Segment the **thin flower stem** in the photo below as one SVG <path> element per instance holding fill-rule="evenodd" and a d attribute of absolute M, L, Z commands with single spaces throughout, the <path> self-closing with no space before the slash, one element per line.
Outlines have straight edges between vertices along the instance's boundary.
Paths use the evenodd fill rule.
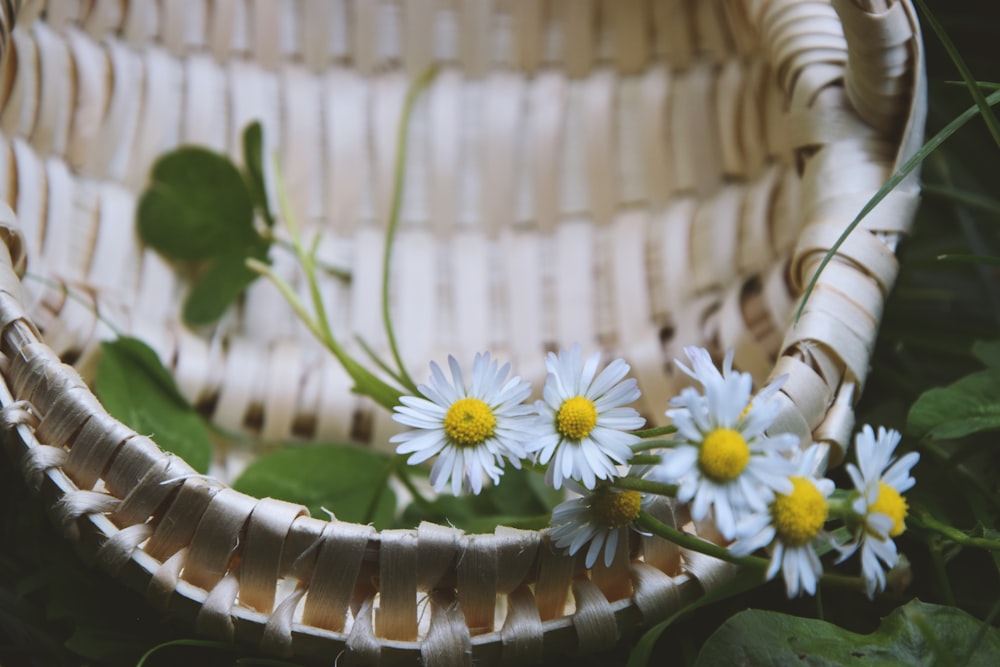
<path fill-rule="evenodd" d="M 675 433 L 677 430 L 676 426 L 672 425 L 667 425 L 639 431 L 634 431 L 633 434 L 642 439 L 658 437 Z"/>
<path fill-rule="evenodd" d="M 763 570 L 769 566 L 769 560 L 753 556 L 735 557 L 726 548 L 679 530 L 660 521 L 645 511 L 640 511 L 637 521 L 637 525 L 660 537 L 666 539 L 683 548 L 710 556 L 731 563 Z"/>
<path fill-rule="evenodd" d="M 838 519 L 843 520 L 857 516 L 852 507 L 852 500 L 855 494 L 848 495 L 844 494 L 839 495 L 835 494 L 828 498 L 828 519 Z"/>
<path fill-rule="evenodd" d="M 405 380 L 393 369 L 384 361 L 380 358 L 371 346 L 360 336 L 355 336 L 355 340 L 372 361 L 387 374 L 402 386 L 406 385 Z"/>
<path fill-rule="evenodd" d="M 317 261 L 315 266 L 324 272 L 345 283 L 350 283 L 352 279 L 352 275 L 350 271 L 346 269 L 337 267 L 326 263 Z M 274 245 L 294 254 L 298 260 L 299 255 L 294 244 L 284 239 L 276 237 L 273 235 L 267 235 L 267 237 Z"/>
<path fill-rule="evenodd" d="M 630 461 L 630 465 L 656 465 L 662 462 L 661 455 L 640 454 L 633 457 Z"/>
<path fill-rule="evenodd" d="M 354 381 L 358 391 L 367 395 L 390 411 L 398 404 L 401 392 L 378 378 L 358 364 L 337 342 L 333 337 L 332 332 L 311 316 L 305 305 L 287 282 L 280 277 L 266 264 L 249 257 L 246 263 L 249 268 L 271 280 L 289 303 L 296 314 L 319 341 L 331 351 Z"/>
<path fill-rule="evenodd" d="M 391 256 L 400 217 L 405 178 L 405 169 L 410 121 L 417 98 L 427 88 L 437 75 L 438 70 L 435 65 L 425 71 L 410 87 L 406 95 L 397 133 L 396 159 L 394 167 L 394 179 L 390 212 L 387 228 L 384 251 L 382 279 L 382 315 L 390 349 L 405 388 L 414 394 L 419 393 L 416 384 L 408 374 L 400 354 L 390 314 L 389 304 L 390 272 Z"/>
<path fill-rule="evenodd" d="M 315 321 L 318 327 L 323 332 L 321 338 L 332 351 L 334 347 L 339 348 L 339 344 L 335 340 L 328 319 L 316 276 L 315 254 L 306 250 L 302 242 L 302 238 L 294 212 L 289 200 L 280 166 L 275 159 L 274 166 L 274 173 L 279 204 L 282 218 L 292 238 L 292 244 L 299 262 L 302 266 L 307 278 L 307 282 L 315 314 Z"/>
<path fill-rule="evenodd" d="M 947 571 L 945 559 L 939 543 L 931 544 L 930 552 L 933 568 L 939 584 L 941 596 L 945 603 L 953 606 L 956 604 L 956 600 Z"/>
<path fill-rule="evenodd" d="M 271 266 L 254 258 L 247 258 L 246 265 L 249 269 L 270 280 L 276 287 L 292 308 L 295 313 L 315 337 L 329 348 L 330 342 L 325 333 L 308 311 L 304 304 L 290 285 L 274 272 Z"/>
<path fill-rule="evenodd" d="M 726 548 L 683 532 L 660 521 L 644 511 L 640 511 L 639 517 L 636 521 L 637 525 L 660 537 L 668 540 L 683 548 L 710 556 L 731 563 L 752 568 L 761 571 L 766 570 L 770 563 L 769 559 L 753 556 L 735 557 Z M 849 576 L 832 573 L 823 573 L 820 580 L 823 584 L 859 590 L 863 589 L 863 583 L 860 577 Z"/>
<path fill-rule="evenodd" d="M 979 548 L 990 551 L 1000 551 L 1000 541 L 981 537 L 973 537 L 958 529 L 935 519 L 927 513 L 922 512 L 909 515 L 907 521 L 913 526 L 934 533 L 962 546 Z"/>
<path fill-rule="evenodd" d="M 623 477 L 614 481 L 613 485 L 620 488 L 669 497 L 675 497 L 678 489 L 676 485 L 662 483 L 635 477 Z"/>
<path fill-rule="evenodd" d="M 674 447 L 677 443 L 672 440 L 666 440 L 659 439 L 655 440 L 649 440 L 641 441 L 631 446 L 631 449 L 636 453 L 654 450 L 657 449 Z"/>

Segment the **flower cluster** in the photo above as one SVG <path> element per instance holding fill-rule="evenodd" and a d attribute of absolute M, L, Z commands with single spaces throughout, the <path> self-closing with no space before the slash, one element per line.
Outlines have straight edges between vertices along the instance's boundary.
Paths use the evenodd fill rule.
<path fill-rule="evenodd" d="M 600 353 L 583 360 L 579 345 L 555 355 L 550 353 L 546 359 L 547 376 L 542 399 L 531 406 L 524 403 L 531 391 L 529 384 L 516 377 L 504 382 L 510 370 L 508 363 L 501 368 L 486 354 L 477 355 L 473 363 L 472 382 L 466 387 L 458 362 L 450 356 L 451 382 L 435 363 L 431 363 L 431 383 L 417 387 L 424 397 L 403 397 L 394 417 L 397 422 L 416 428 L 393 437 L 392 442 L 401 443 L 396 452 L 411 455 L 407 462 L 414 465 L 438 456 L 431 473 L 431 484 L 439 492 L 450 483 L 455 495 L 462 489 L 478 494 L 487 475 L 497 484 L 506 460 L 520 468 L 520 460 L 531 456 L 547 467 L 546 480 L 558 490 L 565 480 L 575 480 L 590 490 L 600 481 L 619 476 L 618 466 L 627 465 L 633 454 L 630 446 L 640 439 L 627 431 L 643 427 L 644 420 L 634 408 L 624 407 L 639 397 L 636 379 L 625 379 L 630 367 L 621 359 L 614 361 L 599 373 Z"/>
<path fill-rule="evenodd" d="M 641 518 L 655 494 L 670 495 L 687 507 L 696 526 L 712 531 L 728 544 L 730 558 L 741 558 L 763 549 L 771 555 L 764 574 L 768 580 L 782 572 L 788 596 L 814 592 L 823 571 L 822 555 L 831 550 L 840 553 L 840 561 L 860 552 L 862 578 L 869 597 L 886 587 L 885 571 L 900 561 L 893 538 L 903 533 L 908 506 L 902 494 L 915 484 L 909 473 L 919 458 L 914 452 L 897 459 L 892 458 L 900 437 L 897 432 L 865 426 L 856 438 L 856 463 L 846 467 L 855 488 L 839 492 L 825 476 L 827 446 L 806 442 L 775 427 L 782 404 L 777 397 L 785 378 L 777 378 L 754 394 L 751 375 L 733 370 L 733 352 L 726 355 L 720 371 L 706 350 L 692 347 L 685 350 L 690 365 L 677 361 L 678 367 L 696 383 L 671 399 L 665 413 L 673 428 L 636 433 L 646 422 L 630 405 L 641 396 L 636 381 L 627 377 L 630 366 L 620 358 L 600 369 L 600 353 L 584 359 L 579 345 L 546 357 L 547 376 L 540 400 L 529 405 L 530 386 L 486 354 L 476 355 L 468 385 L 455 358 L 449 358 L 450 379 L 432 362 L 430 383 L 417 387 L 422 397 L 406 396 L 395 409 L 395 420 L 414 429 L 392 438 L 411 465 L 435 459 L 429 478 L 435 490 L 481 492 L 487 477 L 497 485 L 507 462 L 519 469 L 524 461 L 544 470 L 546 482 L 557 490 L 564 487 L 574 496 L 553 509 L 549 534 L 555 545 L 573 555 L 581 553 L 588 568 L 601 560 L 608 567 L 629 555 L 628 531 L 649 526 Z M 837 519 L 847 527 L 850 539 L 837 541 L 829 524 Z M 660 435 L 672 430 L 672 438 L 645 443 L 640 436 Z"/>

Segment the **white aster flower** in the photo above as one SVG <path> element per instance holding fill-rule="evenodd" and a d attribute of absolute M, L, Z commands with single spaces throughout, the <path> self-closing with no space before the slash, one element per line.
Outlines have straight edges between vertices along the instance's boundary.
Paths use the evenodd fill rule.
<path fill-rule="evenodd" d="M 720 533 L 727 539 L 733 539 L 736 524 L 747 513 L 764 511 L 775 492 L 790 493 L 792 466 L 782 452 L 792 451 L 798 444 L 798 437 L 792 434 L 765 435 L 764 431 L 771 426 L 781 406 L 771 399 L 785 378 L 776 379 L 751 399 L 752 381 L 751 375 L 732 370 L 733 351 L 727 353 L 721 373 L 715 366 L 708 352 L 701 348 L 689 347 L 684 350 L 691 361 L 691 369 L 678 361 L 679 367 L 703 386 L 703 395 L 689 386 L 669 402 L 673 408 L 665 413 L 678 429 L 674 439 L 679 444 L 662 455 L 662 463 L 649 474 L 651 478 L 678 485 L 677 501 L 691 503 L 691 516 L 697 522 L 711 515 Z"/>
<path fill-rule="evenodd" d="M 828 497 L 834 489 L 832 480 L 814 477 L 825 455 L 825 447 L 813 445 L 799 454 L 795 473 L 789 480 L 793 488 L 788 494 L 777 492 L 765 512 L 747 515 L 737 527 L 737 540 L 728 548 L 733 555 L 744 556 L 764 547 L 770 552 L 771 560 L 765 576 L 770 581 L 781 569 L 788 597 L 795 597 L 803 591 L 813 595 L 823 568 L 816 549 L 824 543 L 833 543 L 832 538 L 823 529 L 829 510 Z"/>
<path fill-rule="evenodd" d="M 900 559 L 893 539 L 904 532 L 908 506 L 902 494 L 913 486 L 916 480 L 909 473 L 919 459 L 919 454 L 911 452 L 896 460 L 892 456 L 901 436 L 897 431 L 879 427 L 877 436 L 870 425 L 865 425 L 855 440 L 855 454 L 858 465 L 848 464 L 846 468 L 857 492 L 851 507 L 858 520 L 853 540 L 846 547 L 840 560 L 844 560 L 860 548 L 862 572 L 869 598 L 873 598 L 875 593 L 884 589 L 886 584 L 885 571 L 895 566 Z"/>
<path fill-rule="evenodd" d="M 501 367 L 486 354 L 476 354 L 473 364 L 471 384 L 466 388 L 459 365 L 454 357 L 448 356 L 452 379 L 448 380 L 436 363 L 432 362 L 430 383 L 417 387 L 423 397 L 404 396 L 400 399 L 402 405 L 395 408 L 394 421 L 417 429 L 393 436 L 389 441 L 400 444 L 396 451 L 400 454 L 411 454 L 408 463 L 415 465 L 437 456 L 430 474 L 430 482 L 438 493 L 450 483 L 455 496 L 463 488 L 477 494 L 482 490 L 484 474 L 497 484 L 506 460 L 520 469 L 520 459 L 526 456 L 524 442 L 531 437 L 532 407 L 523 403 L 530 394 L 530 385 L 516 376 L 505 382 L 510 369 L 509 363 Z"/>
<path fill-rule="evenodd" d="M 592 567 L 603 549 L 605 566 L 610 567 L 620 544 L 628 540 L 628 531 L 632 529 L 642 507 L 648 500 L 637 491 L 614 488 L 606 484 L 600 484 L 590 492 L 572 482 L 568 482 L 567 487 L 581 495 L 560 504 L 553 509 L 549 534 L 557 547 L 566 550 L 571 557 L 586 546 L 585 566 Z"/>
<path fill-rule="evenodd" d="M 529 446 L 529 452 L 538 453 L 538 462 L 547 466 L 546 482 L 558 490 L 565 479 L 579 480 L 587 489 L 593 489 L 598 480 L 612 479 L 618 475 L 616 465 L 628 463 L 632 456 L 631 445 L 639 441 L 638 437 L 626 431 L 642 428 L 645 422 L 635 409 L 624 406 L 640 397 L 636 379 L 624 379 L 631 367 L 622 359 L 616 359 L 597 375 L 600 354 L 596 353 L 583 362 L 580 345 L 575 345 L 557 355 L 549 353 L 546 359 L 547 377 L 542 400 L 535 402 L 537 440 Z"/>

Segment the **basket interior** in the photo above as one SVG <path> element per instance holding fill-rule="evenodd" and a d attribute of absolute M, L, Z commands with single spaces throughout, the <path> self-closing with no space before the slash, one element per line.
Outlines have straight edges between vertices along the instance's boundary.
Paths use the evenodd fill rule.
<path fill-rule="evenodd" d="M 350 284 L 328 277 L 322 286 L 339 338 L 351 347 L 356 336 L 387 353 L 380 307 L 382 248 L 391 195 L 397 128 L 407 86 L 432 60 L 443 68 L 413 116 L 399 235 L 392 266 L 391 303 L 405 361 L 416 378 L 426 377 L 428 360 L 490 350 L 535 383 L 544 379 L 543 353 L 575 342 L 627 358 L 645 394 L 640 409 L 652 423 L 661 422 L 664 403 L 681 382 L 669 365 L 687 343 L 737 351 L 737 365 L 762 380 L 773 367 L 793 300 L 786 267 L 801 228 L 804 150 L 794 135 L 795 112 L 821 95 L 836 96 L 846 46 L 835 11 L 820 2 L 789 8 L 759 25 L 741 2 L 525 4 L 470 5 L 425 13 L 394 3 L 292 3 L 287 11 L 221 3 L 181 9 L 136 2 L 117 15 L 103 3 L 73 9 L 54 4 L 40 21 L 22 15 L 7 63 L 3 122 L 7 177 L 0 179 L 0 196 L 14 204 L 25 233 L 32 274 L 56 279 L 91 296 L 104 317 L 151 344 L 177 376 L 183 393 L 225 428 L 255 432 L 267 441 L 296 437 L 385 444 L 395 424 L 349 392 L 350 379 L 309 336 L 271 285 L 257 283 L 216 329 L 191 332 L 178 323 L 186 276 L 139 243 L 133 209 L 155 158 L 180 144 L 199 144 L 238 157 L 240 131 L 252 120 L 262 121 L 268 150 L 278 156 L 300 224 L 322 234 L 321 259 L 352 272 Z M 106 326 L 56 288 L 28 279 L 35 316 L 52 348 L 87 372 L 98 341 L 111 335 Z M 784 38 L 803 19 L 825 31 L 800 58 Z M 290 254 L 272 251 L 277 271 L 297 286 L 303 284 Z M 773 66 L 781 48 L 794 52 L 787 66 Z M 802 75 L 828 70 L 827 80 Z"/>

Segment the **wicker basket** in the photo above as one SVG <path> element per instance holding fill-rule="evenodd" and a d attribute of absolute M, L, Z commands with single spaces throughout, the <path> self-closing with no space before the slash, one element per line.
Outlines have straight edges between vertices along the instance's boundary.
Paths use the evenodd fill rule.
<path fill-rule="evenodd" d="M 187 397 L 225 428 L 255 433 L 263 439 L 352 440 L 384 449 L 396 427 L 385 412 L 351 393 L 349 377 L 309 337 L 272 286 L 260 283 L 208 336 L 178 323 L 185 280 L 135 239 L 134 204 L 154 158 L 180 143 L 197 143 L 236 155 L 240 129 L 257 118 L 284 166 L 294 208 L 307 227 L 323 233 L 322 256 L 353 271 L 350 285 L 331 279 L 322 288 L 345 341 L 357 334 L 383 350 L 379 269 L 392 181 L 395 130 L 407 84 L 434 61 L 443 68 L 416 110 L 391 294 L 404 361 L 422 378 L 429 360 L 490 349 L 540 386 L 546 350 L 576 342 L 627 359 L 644 391 L 640 411 L 654 424 L 682 382 L 670 362 L 686 344 L 736 350 L 736 366 L 762 380 L 787 373 L 779 428 L 829 445 L 838 459 L 853 428 L 852 406 L 865 377 L 883 305 L 897 272 L 894 250 L 918 203 L 917 181 L 909 178 L 864 220 L 823 274 L 799 322 L 790 324 L 799 293 L 846 225 L 920 141 L 924 108 L 921 47 L 915 13 L 906 0 L 208 0 L 48 1 L 2 3 L 0 41 L 5 57 L 0 144 L 0 219 L 2 364 L 0 395 L 13 458 L 82 551 L 160 608 L 193 622 L 200 632 L 288 655 L 352 659 L 362 663 L 527 664 L 566 652 L 593 652 L 613 645 L 625 629 L 658 621 L 727 578 L 731 566 L 644 537 L 629 561 L 588 571 L 551 548 L 545 533 L 498 528 L 494 534 L 470 536 L 437 524 L 390 531 L 309 517 L 303 506 L 248 497 L 205 477 L 109 417 L 86 385 L 99 342 L 112 336 L 95 312 L 154 346 Z M 28 268 L 90 297 L 86 305 L 23 275 Z M 278 262 L 275 270 L 300 285 L 296 267 Z M 215 476 L 224 479 L 241 463 L 218 462 Z"/>

